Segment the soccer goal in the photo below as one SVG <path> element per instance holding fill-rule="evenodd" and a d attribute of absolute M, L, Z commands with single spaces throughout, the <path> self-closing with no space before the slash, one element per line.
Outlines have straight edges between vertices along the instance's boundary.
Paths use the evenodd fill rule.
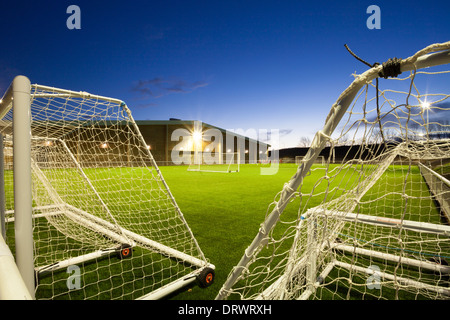
<path fill-rule="evenodd" d="M 315 162 L 315 164 L 318 164 L 324 166 L 326 164 L 325 157 L 323 156 L 318 156 Z M 295 156 L 295 164 L 297 165 L 301 165 L 305 158 L 305 156 Z"/>
<path fill-rule="evenodd" d="M 18 269 L 32 297 L 39 299 L 159 299 L 195 282 L 204 288 L 213 282 L 214 266 L 206 259 L 166 183 L 125 103 L 116 99 L 38 85 L 31 85 L 27 77 L 17 76 L 0 103 L 0 129 L 2 144 L 1 175 L 4 186 L 2 190 L 2 230 L 5 240 L 15 257 Z"/>
<path fill-rule="evenodd" d="M 295 174 L 279 193 L 267 211 L 266 217 L 254 239 L 228 277 L 216 299 L 450 299 L 450 228 L 448 219 L 442 212 L 441 199 L 450 199 L 450 186 L 445 187 L 445 178 L 438 189 L 424 179 L 424 171 L 447 175 L 450 170 L 450 98 L 448 87 L 450 80 L 450 42 L 428 46 L 407 59 L 391 59 L 360 74 L 340 96 L 332 107 L 322 130 L 318 131 L 308 152 Z M 321 152 L 330 155 L 323 170 L 310 170 Z M 332 164 L 332 155 L 338 151 L 341 161 Z M 337 143 L 344 135 L 347 142 L 344 148 Z"/>
<path fill-rule="evenodd" d="M 225 153 L 211 152 L 192 152 L 190 161 L 187 171 L 209 172 L 226 173 L 239 172 L 240 168 L 240 154 L 237 152 L 229 152 Z"/>

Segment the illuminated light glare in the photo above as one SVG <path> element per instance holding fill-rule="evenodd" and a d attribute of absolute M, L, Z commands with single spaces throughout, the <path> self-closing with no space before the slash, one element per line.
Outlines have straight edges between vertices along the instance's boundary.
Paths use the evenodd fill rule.
<path fill-rule="evenodd" d="M 100 147 L 103 148 L 107 148 L 108 146 L 108 144 L 107 143 L 103 143 L 103 145 L 102 143 Z"/>
<path fill-rule="evenodd" d="M 202 133 L 198 131 L 194 131 L 192 134 L 192 137 L 195 142 L 200 142 L 202 139 Z"/>
<path fill-rule="evenodd" d="M 421 106 L 423 109 L 429 109 L 430 107 L 430 103 L 425 101 L 425 102 L 422 103 Z"/>

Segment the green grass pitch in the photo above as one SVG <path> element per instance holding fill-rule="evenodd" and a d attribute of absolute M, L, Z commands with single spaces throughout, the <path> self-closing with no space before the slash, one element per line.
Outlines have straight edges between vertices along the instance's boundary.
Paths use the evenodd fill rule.
<path fill-rule="evenodd" d="M 216 266 L 216 276 L 214 284 L 210 288 L 203 289 L 195 286 L 188 290 L 184 290 L 169 298 L 184 300 L 209 300 L 214 299 L 231 270 L 237 264 L 245 250 L 252 241 L 265 217 L 269 206 L 283 187 L 295 173 L 297 166 L 292 164 L 281 164 L 277 173 L 273 175 L 260 175 L 260 165 L 241 165 L 240 173 L 189 172 L 186 166 L 161 166 L 160 169 L 186 220 L 200 246 L 208 260 Z M 330 187 L 327 180 L 322 179 L 325 171 L 320 169 L 325 167 L 315 165 L 310 175 L 306 177 L 302 187 L 302 193 L 310 192 L 313 188 L 319 193 Z M 427 211 L 427 218 L 435 217 L 424 222 L 440 223 L 439 213 L 435 205 L 429 199 L 427 204 L 412 203 L 405 219 L 417 220 L 421 217 L 414 208 L 425 207 Z M 415 195 L 425 198 L 429 196 L 428 188 L 418 172 L 418 167 L 411 167 L 415 174 L 409 176 L 408 186 Z M 395 170 L 388 169 L 382 178 L 391 181 L 405 179 L 407 168 L 402 175 Z M 288 207 L 282 216 L 288 219 L 296 219 L 298 212 L 298 203 Z M 344 183 L 351 183 L 353 178 L 343 171 L 334 180 L 340 184 Z M 306 207 L 314 207 L 323 200 L 320 196 L 305 203 Z M 388 217 L 398 218 L 397 213 L 384 210 Z M 338 190 L 334 197 L 338 196 L 343 192 Z M 367 207 L 369 215 L 372 206 Z M 329 165 L 331 169 L 338 165 Z"/>
<path fill-rule="evenodd" d="M 243 165 L 239 173 L 226 174 L 195 172 L 187 172 L 185 167 L 161 167 L 162 172 L 188 223 L 206 256 L 216 267 L 216 277 L 215 284 L 208 289 L 193 288 L 189 291 L 182 292 L 172 298 L 177 299 L 210 299 L 214 298 L 232 269 L 238 262 L 245 250 L 252 241 L 265 217 L 267 209 L 277 195 L 296 171 L 297 166 L 283 163 L 275 175 L 260 175 L 260 167 L 256 165 Z M 383 178 L 394 185 L 393 180 L 402 183 L 407 176 L 406 188 L 410 189 L 409 193 L 424 198 L 409 202 L 407 213 L 403 218 L 417 221 L 426 216 L 426 222 L 441 223 L 439 212 L 436 206 L 432 200 L 426 199 L 429 195 L 428 187 L 421 176 L 417 167 L 413 166 L 408 174 L 408 166 L 400 166 L 400 175 L 398 165 L 395 170 L 388 168 L 380 180 L 380 184 L 384 184 Z M 324 174 L 324 170 L 312 170 L 311 174 L 305 178 L 302 189 L 303 193 L 310 192 L 313 187 L 318 194 L 328 187 L 326 179 L 317 184 Z M 283 215 L 293 219 L 297 218 L 298 202 L 286 209 Z M 348 177 L 348 173 L 343 172 L 335 178 L 336 183 L 351 182 L 352 177 Z M 390 211 L 380 207 L 383 212 L 376 213 L 391 218 L 400 218 L 395 210 Z M 323 199 L 319 196 L 306 203 L 306 207 L 313 207 L 319 204 Z M 366 200 L 374 196 L 379 196 L 376 184 L 367 195 Z M 373 214 L 374 203 L 370 203 L 366 209 L 366 214 Z M 420 206 L 426 211 L 424 215 L 417 211 Z M 325 168 L 317 165 L 312 168 Z M 403 204 L 399 203 L 400 209 Z M 331 164 L 330 169 L 335 166 Z"/>
<path fill-rule="evenodd" d="M 204 289 L 194 287 L 191 291 L 183 292 L 173 298 L 178 299 L 213 299 L 217 294 L 232 268 L 238 263 L 244 251 L 251 242 L 258 231 L 260 225 L 263 221 L 268 207 L 276 195 L 296 171 L 296 166 L 287 164 L 282 166 L 276 175 L 260 175 L 261 166 L 255 165 L 241 165 L 240 173 L 228 173 L 188 172 L 185 167 L 159 167 L 186 219 L 206 257 L 216 266 L 216 275 L 215 282 L 211 287 Z"/>

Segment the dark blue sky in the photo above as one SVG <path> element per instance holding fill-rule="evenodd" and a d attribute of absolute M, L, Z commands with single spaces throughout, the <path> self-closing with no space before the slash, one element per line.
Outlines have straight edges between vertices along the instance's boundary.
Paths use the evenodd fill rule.
<path fill-rule="evenodd" d="M 0 27 L 2 46 L 0 53 L 0 91 L 4 92 L 14 76 L 20 74 L 27 75 L 33 83 L 89 92 L 121 99 L 129 105 L 136 120 L 165 120 L 172 117 L 188 120 L 199 120 L 228 129 L 279 129 L 283 134 L 280 147 L 295 146 L 301 136 L 312 136 L 315 131 L 321 128 L 332 104 L 352 80 L 352 73 L 365 71 L 366 67 L 352 58 L 343 46 L 347 43 L 355 52 L 369 62 L 382 62 L 392 57 L 404 58 L 432 43 L 450 41 L 450 1 L 262 1 L 186 1 L 20 1 L 2 1 Z M 73 3 L 81 8 L 81 30 L 70 30 L 66 27 L 67 7 Z M 381 8 L 381 30 L 370 30 L 366 27 L 367 7 L 373 3 Z"/>

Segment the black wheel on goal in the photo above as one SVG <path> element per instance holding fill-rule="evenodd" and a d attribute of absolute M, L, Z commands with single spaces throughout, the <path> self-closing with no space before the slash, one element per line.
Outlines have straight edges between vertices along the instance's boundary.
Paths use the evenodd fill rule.
<path fill-rule="evenodd" d="M 119 259 L 124 259 L 129 258 L 132 256 L 132 252 L 133 250 L 131 245 L 127 244 L 123 244 L 119 247 L 118 251 L 118 255 Z"/>
<path fill-rule="evenodd" d="M 215 272 L 214 269 L 207 267 L 203 268 L 200 273 L 197 277 L 197 282 L 200 287 L 204 288 L 208 287 L 213 284 L 215 276 Z"/>

